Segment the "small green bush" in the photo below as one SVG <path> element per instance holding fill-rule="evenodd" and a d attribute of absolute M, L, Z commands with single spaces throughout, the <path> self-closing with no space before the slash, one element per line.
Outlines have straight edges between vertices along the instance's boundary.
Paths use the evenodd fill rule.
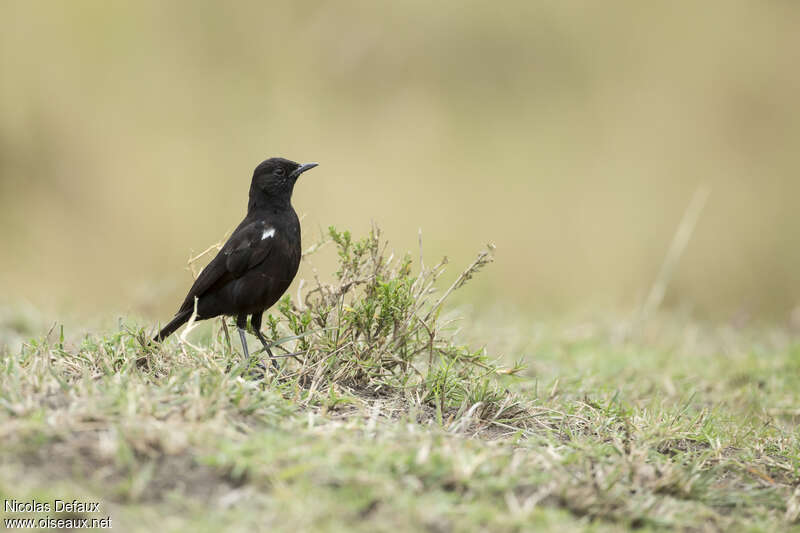
<path fill-rule="evenodd" d="M 391 399 L 406 404 L 410 401 L 423 412 L 448 417 L 468 412 L 476 419 L 510 420 L 519 416 L 523 409 L 498 383 L 498 369 L 482 350 L 473 350 L 456 342 L 446 321 L 440 319 L 443 306 L 449 296 L 493 260 L 493 246 L 488 245 L 444 293 L 438 294 L 436 283 L 444 271 L 447 259 L 430 268 L 421 263 L 415 272 L 410 254 L 397 257 L 387 252 L 389 243 L 382 241 L 380 229 L 374 228 L 363 239 L 354 239 L 348 230 L 341 232 L 331 226 L 328 233 L 337 250 L 339 261 L 334 283 L 326 284 L 317 279 L 299 303 L 287 295 L 277 305 L 277 315 L 270 314 L 266 321 L 268 335 L 287 362 L 282 368 L 283 378 L 296 381 L 306 391 L 329 391 L 323 397 L 337 397 L 344 393 L 360 397 Z M 516 369 L 502 371 L 512 374 Z"/>

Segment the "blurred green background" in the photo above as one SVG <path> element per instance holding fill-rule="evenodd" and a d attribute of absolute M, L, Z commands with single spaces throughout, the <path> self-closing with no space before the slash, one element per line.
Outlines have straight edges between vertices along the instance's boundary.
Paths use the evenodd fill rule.
<path fill-rule="evenodd" d="M 800 3 L 794 2 L 476 2 L 399 2 L 63 2 L 1 2 L 0 7 L 0 291 L 10 303 L 27 302 L 39 308 L 93 315 L 127 311 L 165 320 L 172 313 L 189 285 L 186 257 L 222 238 L 243 217 L 252 168 L 269 155 L 322 163 L 299 182 L 294 203 L 303 220 L 306 247 L 330 224 L 364 233 L 374 219 L 399 251 L 417 249 L 417 230 L 422 227 L 428 261 L 447 253 L 460 269 L 487 240 L 497 243 L 499 259 L 468 295 L 481 305 L 507 305 L 539 312 L 638 305 L 650 287 L 690 197 L 703 184 L 712 193 L 668 291 L 666 306 L 689 306 L 699 313 L 728 316 L 744 313 L 786 318 L 800 302 L 800 243 L 797 208 L 800 191 Z M 329 276 L 329 261 L 313 261 L 323 277 Z"/>

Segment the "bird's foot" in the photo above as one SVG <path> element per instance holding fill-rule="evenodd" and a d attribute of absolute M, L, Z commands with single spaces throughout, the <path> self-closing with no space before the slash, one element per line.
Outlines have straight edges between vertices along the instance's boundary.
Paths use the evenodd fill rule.
<path fill-rule="evenodd" d="M 229 360 L 224 373 L 231 373 L 231 372 L 251 380 L 262 380 L 266 378 L 268 374 L 268 367 L 264 362 L 256 357 L 251 357 L 244 360 L 238 365 Z"/>
<path fill-rule="evenodd" d="M 279 370 L 279 366 L 276 359 L 273 354 L 269 345 L 266 340 L 260 332 L 261 331 L 256 331 L 257 337 L 260 341 L 262 343 L 263 349 L 268 355 L 273 368 L 277 371 Z"/>
<path fill-rule="evenodd" d="M 267 367 L 264 362 L 256 359 L 252 359 L 247 366 L 247 369 L 245 373 L 246 377 L 253 380 L 262 380 L 266 378 L 268 373 Z"/>

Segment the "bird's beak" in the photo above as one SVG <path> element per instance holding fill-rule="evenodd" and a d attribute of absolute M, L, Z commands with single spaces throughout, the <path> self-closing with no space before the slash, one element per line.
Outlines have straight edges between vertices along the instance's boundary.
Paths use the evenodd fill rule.
<path fill-rule="evenodd" d="M 301 165 L 292 173 L 292 177 L 297 178 L 303 173 L 319 165 L 315 162 L 310 163 L 306 163 Z"/>

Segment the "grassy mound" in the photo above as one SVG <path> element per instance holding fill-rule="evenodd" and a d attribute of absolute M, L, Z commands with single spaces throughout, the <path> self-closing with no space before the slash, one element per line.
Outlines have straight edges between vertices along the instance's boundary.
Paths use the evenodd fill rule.
<path fill-rule="evenodd" d="M 223 320 L 211 323 L 213 334 L 198 342 L 191 332 L 154 347 L 145 329 L 122 327 L 112 334 L 72 337 L 59 328 L 14 350 L 0 349 L 0 499 L 51 501 L 56 498 L 101 501 L 101 513 L 68 515 L 91 518 L 111 516 L 114 527 L 124 530 L 208 531 L 293 530 L 337 531 L 592 530 L 776 531 L 793 528 L 800 519 L 800 443 L 797 406 L 800 360 L 796 333 L 779 328 L 711 326 L 679 317 L 653 317 L 630 336 L 631 321 L 596 320 L 575 325 L 532 322 L 528 317 L 484 315 L 469 328 L 470 339 L 488 342 L 486 351 L 464 347 L 442 307 L 449 296 L 492 259 L 487 249 L 443 292 L 433 290 L 445 264 L 414 267 L 408 256 L 393 257 L 376 230 L 362 240 L 331 230 L 340 265 L 333 283 L 301 284 L 299 296 L 283 299 L 265 325 L 280 360 L 280 370 L 256 377 L 259 367 L 242 360 Z M 529 363 L 524 370 L 509 360 L 492 360 L 486 353 L 508 353 Z M 28 323 L 17 319 L 0 322 L 0 334 Z M 3 512 L 1 519 L 43 515 Z"/>

